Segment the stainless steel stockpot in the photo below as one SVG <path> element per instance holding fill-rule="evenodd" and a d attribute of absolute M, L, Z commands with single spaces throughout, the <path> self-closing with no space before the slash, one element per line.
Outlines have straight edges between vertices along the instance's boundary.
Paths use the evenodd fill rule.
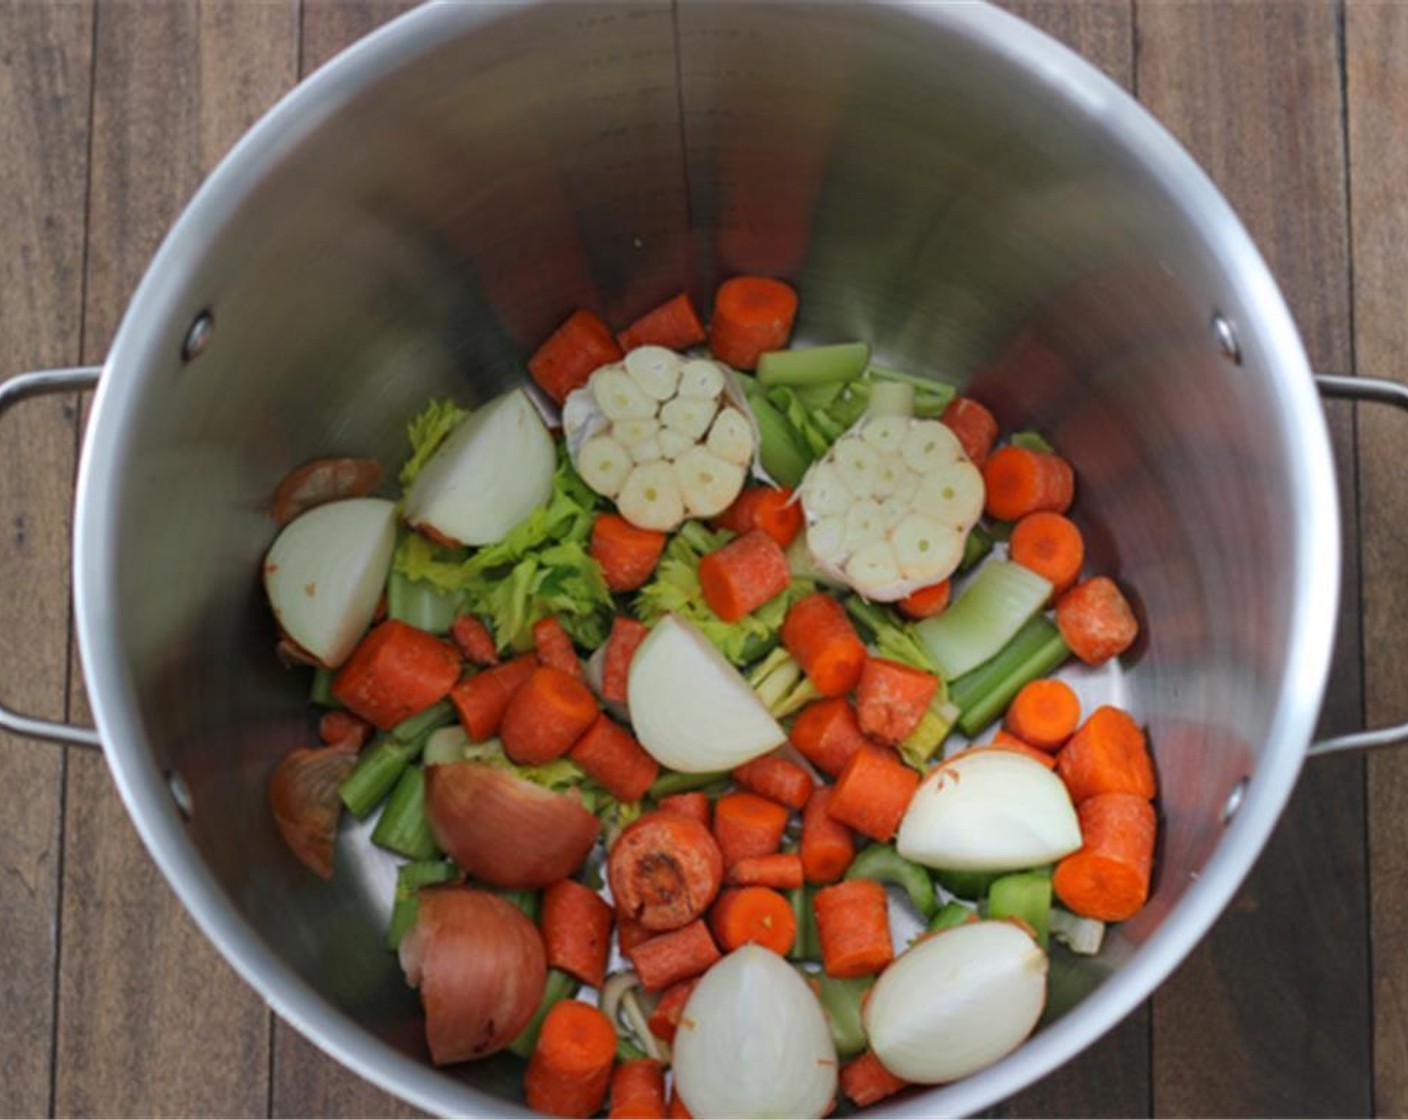
<path fill-rule="evenodd" d="M 981 4 L 874 3 L 805 5 L 626 0 L 591 4 L 431 3 L 360 43 L 290 94 L 224 160 L 172 230 L 133 299 L 105 363 L 82 457 L 73 566 L 77 624 L 97 733 L 4 713 L 1 724 L 26 734 L 102 744 L 123 798 L 152 854 L 208 937 L 278 1012 L 346 1065 L 427 1110 L 475 1116 L 518 1113 L 517 1070 L 507 1058 L 437 1073 L 426 1063 L 416 1000 L 382 943 L 389 873 L 349 831 L 331 884 L 314 880 L 284 852 L 264 807 L 264 783 L 273 761 L 307 737 L 303 682 L 277 668 L 256 572 L 273 530 L 263 511 L 275 481 L 296 462 L 334 452 L 400 459 L 403 422 L 433 393 L 480 399 L 523 377 L 523 356 L 574 306 L 590 306 L 621 323 L 684 286 L 703 303 L 719 279 L 739 271 L 783 275 L 800 289 L 802 339 L 867 338 L 886 363 L 970 385 L 1005 422 L 1040 427 L 1074 460 L 1093 562 L 1135 591 L 1146 634 L 1122 673 L 1077 679 L 1128 704 L 1147 724 L 1160 769 L 1163 837 L 1154 898 L 1094 962 L 1052 973 L 1053 1020 L 1017 1053 L 968 1081 L 903 1098 L 888 1111 L 915 1116 L 979 1111 L 1050 1071 L 1108 1030 L 1152 991 L 1204 934 L 1256 859 L 1306 758 L 1327 672 L 1339 585 L 1339 526 L 1327 432 L 1303 349 L 1275 282 L 1227 202 L 1157 122 L 1088 64 L 1016 19 Z M 93 382 L 98 370 L 22 375 L 0 390 L 0 410 L 35 392 Z M 1394 385 L 1326 379 L 1330 392 L 1404 403 Z M 1391 731 L 1321 744 L 1319 750 L 1375 744 Z"/>

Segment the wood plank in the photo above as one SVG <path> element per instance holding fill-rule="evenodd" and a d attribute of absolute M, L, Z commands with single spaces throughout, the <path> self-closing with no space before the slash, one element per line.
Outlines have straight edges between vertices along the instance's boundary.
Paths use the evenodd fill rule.
<path fill-rule="evenodd" d="M 1158 1115 L 1359 1115 L 1368 1112 L 1370 1079 L 1362 761 L 1350 757 L 1309 766 L 1275 834 L 1255 870 L 1210 935 L 1154 999 L 1154 1106 Z M 1137 91 L 1203 165 L 1237 208 L 1281 283 L 1317 368 L 1350 370 L 1346 183 L 1336 5 L 1326 0 L 1285 0 L 1227 5 L 1201 2 L 1137 3 Z M 1358 726 L 1361 706 L 1352 418 L 1338 412 L 1331 417 L 1345 511 L 1345 582 L 1339 635 L 1322 729 Z"/>
<path fill-rule="evenodd" d="M 303 0 L 300 57 L 300 76 L 306 77 L 344 49 L 398 15 L 417 6 L 420 0 Z"/>
<path fill-rule="evenodd" d="M 1356 367 L 1365 376 L 1406 379 L 1402 355 L 1408 351 L 1408 325 L 1401 311 L 1408 301 L 1408 282 L 1401 265 L 1408 248 L 1408 210 L 1401 187 L 1408 174 L 1408 152 L 1402 142 L 1402 122 L 1408 115 L 1408 8 L 1399 3 L 1350 1 L 1346 7 L 1345 52 L 1349 138 Z M 1375 727 L 1408 719 L 1408 663 L 1404 660 L 1401 623 L 1408 614 L 1408 536 L 1401 515 L 1408 507 L 1408 481 L 1402 469 L 1402 449 L 1408 430 L 1404 417 L 1382 408 L 1361 409 L 1358 419 L 1364 579 L 1364 658 L 1366 722 Z M 1374 1115 L 1408 1115 L 1408 753 L 1401 749 L 1375 755 L 1367 759 L 1372 958 Z"/>
<path fill-rule="evenodd" d="M 265 1116 L 268 1105 L 270 1014 L 257 996 L 228 968 L 196 928 L 150 860 L 120 804 L 101 758 L 86 755 L 71 761 L 66 788 L 65 853 L 54 1110 L 60 1114 Z M 297 8 L 295 0 L 253 4 L 223 0 L 205 3 L 103 3 L 98 15 L 84 358 L 100 361 L 129 298 L 162 236 L 216 160 L 296 78 Z M 75 696 L 75 715 L 85 715 L 82 695 Z"/>
<path fill-rule="evenodd" d="M 0 347 L 6 376 L 23 370 L 78 363 L 89 99 L 92 64 L 92 5 L 40 5 L 10 0 L 0 5 L 0 152 L 0 297 Z M 73 398 L 45 398 L 23 404 L 3 427 L 0 503 L 7 529 L 0 538 L 0 634 L 14 636 L 0 645 L 0 696 L 25 712 L 60 720 L 64 714 L 68 656 L 71 487 L 75 460 L 76 410 Z M 6 924 L 0 951 L 0 1115 L 40 1114 L 49 1110 L 53 1051 L 53 988 L 58 949 L 58 910 L 64 756 L 60 747 L 0 734 L 0 911 Z"/>

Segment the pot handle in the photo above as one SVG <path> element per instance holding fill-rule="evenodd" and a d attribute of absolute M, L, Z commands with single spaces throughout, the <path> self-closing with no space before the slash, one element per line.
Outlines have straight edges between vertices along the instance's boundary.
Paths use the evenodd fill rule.
<path fill-rule="evenodd" d="M 0 416 L 22 401 L 34 396 L 90 390 L 96 386 L 102 367 L 76 367 L 68 369 L 45 370 L 19 374 L 0 384 Z M 24 737 L 37 738 L 92 748 L 101 748 L 101 742 L 96 729 L 28 716 L 9 708 L 0 700 L 0 728 Z"/>
<path fill-rule="evenodd" d="M 1376 403 L 1393 405 L 1408 413 L 1408 386 L 1389 380 L 1318 374 L 1314 376 L 1319 390 L 1324 397 L 1343 399 L 1358 403 Z M 1408 722 L 1379 729 L 1367 729 L 1335 736 L 1312 743 L 1307 750 L 1308 757 L 1396 745 L 1408 741 Z"/>

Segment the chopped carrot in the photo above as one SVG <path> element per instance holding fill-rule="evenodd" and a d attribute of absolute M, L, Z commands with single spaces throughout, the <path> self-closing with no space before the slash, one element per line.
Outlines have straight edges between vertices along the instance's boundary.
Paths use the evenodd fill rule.
<path fill-rule="evenodd" d="M 707 828 L 711 826 L 712 809 L 708 795 L 701 791 L 692 791 L 666 797 L 660 800 L 658 807 L 660 811 L 677 813 L 696 820 Z"/>
<path fill-rule="evenodd" d="M 911 619 L 920 620 L 938 615 L 946 609 L 950 601 L 951 593 L 951 580 L 946 578 L 936 583 L 914 591 L 896 604 L 901 613 Z"/>
<path fill-rule="evenodd" d="M 1028 745 L 1055 752 L 1074 733 L 1080 722 L 1081 711 L 1079 699 L 1073 689 L 1063 681 L 1051 679 L 1038 679 L 1029 682 L 1020 689 L 1009 705 L 1004 720 L 1006 729 Z"/>
<path fill-rule="evenodd" d="M 610 850 L 607 861 L 607 876 L 619 913 L 653 931 L 675 930 L 698 918 L 712 902 L 723 882 L 724 862 L 718 843 L 708 829 L 696 820 L 673 813 L 658 811 L 643 815 L 625 829 Z"/>
<path fill-rule="evenodd" d="M 365 496 L 375 488 L 381 477 L 381 468 L 374 459 L 326 458 L 308 462 L 289 473 L 277 486 L 271 505 L 271 515 L 278 526 L 284 526 L 311 508 L 335 501 Z"/>
<path fill-rule="evenodd" d="M 800 712 L 789 734 L 790 741 L 805 758 L 820 770 L 832 777 L 839 775 L 855 753 L 872 743 L 861 730 L 855 710 L 847 699 L 836 697 L 815 702 Z"/>
<path fill-rule="evenodd" d="M 588 552 L 600 567 L 607 586 L 614 592 L 632 591 L 642 587 L 651 577 L 667 542 L 667 534 L 635 526 L 617 513 L 605 512 L 598 515 L 593 524 Z"/>
<path fill-rule="evenodd" d="M 682 292 L 642 315 L 615 337 L 623 353 L 647 345 L 657 345 L 673 350 L 680 351 L 704 342 L 707 334 L 687 292 Z"/>
<path fill-rule="evenodd" d="M 709 919 L 715 939 L 724 953 L 730 952 L 748 943 L 755 943 L 784 956 L 791 950 L 796 932 L 796 922 L 790 902 L 775 890 L 760 886 L 746 886 L 724 891 L 711 909 Z"/>
<path fill-rule="evenodd" d="M 786 890 L 794 889 L 802 886 L 805 880 L 802 857 L 794 852 L 780 852 L 767 855 L 740 859 L 729 868 L 726 874 L 726 883 L 731 886 L 763 886 Z"/>
<path fill-rule="evenodd" d="M 665 1082 L 662 1062 L 648 1058 L 638 1058 L 619 1063 L 613 1072 L 610 1083 L 608 1120 L 660 1120 L 665 1114 Z"/>
<path fill-rule="evenodd" d="M 617 940 L 621 953 L 627 955 L 637 945 L 656 936 L 656 932 L 647 929 L 638 922 L 618 913 L 616 927 Z"/>
<path fill-rule="evenodd" d="M 763 486 L 744 490 L 730 507 L 714 521 L 715 525 L 740 535 L 756 528 L 770 535 L 785 550 L 801 531 L 804 523 L 802 508 L 792 489 Z"/>
<path fill-rule="evenodd" d="M 832 596 L 824 592 L 816 592 L 799 600 L 789 609 L 780 631 L 782 643 L 798 662 L 807 676 L 822 695 L 829 697 L 843 696 L 857 685 L 867 657 L 866 650 L 849 619 L 843 606 Z"/>
<path fill-rule="evenodd" d="M 901 741 L 918 727 L 938 686 L 938 679 L 932 674 L 889 659 L 869 657 L 865 662 L 857 689 L 857 709 L 860 728 L 865 734 L 882 742 L 893 744 Z"/>
<path fill-rule="evenodd" d="M 677 1085 L 672 1085 L 671 1092 L 666 1113 L 668 1120 L 693 1120 L 692 1114 L 680 1096 Z"/>
<path fill-rule="evenodd" d="M 987 514 L 1000 521 L 1014 521 L 1036 511 L 1066 512 L 1072 502 L 1074 491 L 1074 475 L 1069 463 L 1058 455 L 1014 446 L 1006 446 L 991 454 L 983 468 Z"/>
<path fill-rule="evenodd" d="M 357 748 L 347 743 L 316 748 L 297 748 L 285 755 L 270 775 L 266 789 L 268 805 L 279 833 L 295 856 L 307 867 L 326 881 L 332 878 L 335 839 L 343 806 L 338 795 L 339 787 L 357 763 Z"/>
<path fill-rule="evenodd" d="M 617 616 L 613 621 L 612 628 L 605 647 L 602 687 L 603 700 L 624 704 L 627 700 L 627 689 L 630 663 L 636 651 L 650 631 L 644 624 L 627 616 Z"/>
<path fill-rule="evenodd" d="M 582 734 L 591 727 L 599 713 L 595 698 L 586 685 L 558 669 L 540 666 L 511 697 L 505 710 L 499 731 L 507 757 L 520 765 L 541 765 L 564 755 Z"/>
<path fill-rule="evenodd" d="M 540 925 L 548 965 L 566 972 L 592 987 L 600 987 L 607 968 L 614 915 L 612 907 L 598 894 L 575 880 L 565 879 L 546 888 L 542 895 Z"/>
<path fill-rule="evenodd" d="M 642 799 L 658 775 L 659 764 L 639 743 L 632 734 L 602 712 L 592 725 L 571 747 L 568 757 L 590 777 L 620 801 L 633 802 Z"/>
<path fill-rule="evenodd" d="M 1138 724 L 1125 712 L 1110 705 L 1096 709 L 1057 756 L 1057 770 L 1077 807 L 1086 799 L 1103 794 L 1124 793 L 1152 800 L 1156 792 L 1155 773 L 1144 735 Z"/>
<path fill-rule="evenodd" d="M 558 1117 L 590 1118 L 599 1110 L 606 1094 L 615 1058 L 617 1039 L 615 1028 L 598 1008 L 579 1000 L 563 1000 L 553 1005 L 544 1020 L 524 1077 L 525 1102 L 535 1111 Z"/>
<path fill-rule="evenodd" d="M 989 410 L 972 398 L 957 396 L 945 407 L 940 419 L 957 437 L 968 458 L 980 469 L 984 466 L 998 433 L 997 421 Z"/>
<path fill-rule="evenodd" d="M 1063 638 L 1076 656 L 1088 665 L 1099 665 L 1121 654 L 1131 646 L 1138 634 L 1138 623 L 1129 604 L 1115 583 L 1107 577 L 1099 576 L 1078 584 L 1060 597 L 1056 603 L 1056 622 Z"/>
<path fill-rule="evenodd" d="M 872 1051 L 867 1051 L 843 1065 L 839 1074 L 841 1088 L 844 1094 L 860 1108 L 865 1108 L 889 1097 L 906 1087 L 909 1083 L 889 1072 L 881 1063 Z"/>
<path fill-rule="evenodd" d="M 971 750 L 1006 750 L 1024 755 L 1039 763 L 1046 769 L 1055 769 L 1057 759 L 1049 752 L 1032 746 L 1015 736 L 1004 730 L 998 730 L 989 743 L 969 748 Z"/>
<path fill-rule="evenodd" d="M 853 879 L 823 888 L 814 895 L 813 904 L 824 969 L 827 975 L 837 978 L 849 978 L 877 973 L 889 964 L 894 956 L 888 916 L 888 904 L 884 886 L 875 880 Z"/>
<path fill-rule="evenodd" d="M 496 644 L 486 624 L 474 614 L 463 614 L 455 619 L 451 627 L 451 638 L 463 656 L 473 664 L 481 666 L 497 665 L 499 660 Z"/>
<path fill-rule="evenodd" d="M 786 556 L 776 541 L 765 532 L 755 528 L 701 558 L 698 567 L 698 576 L 704 598 L 713 612 L 725 622 L 736 622 L 786 590 L 792 579 Z"/>
<path fill-rule="evenodd" d="M 460 675 L 460 659 L 435 636 L 393 618 L 382 623 L 365 636 L 333 679 L 332 694 L 354 713 L 384 731 L 446 697 Z"/>
<path fill-rule="evenodd" d="M 659 991 L 685 980 L 699 976 L 719 960 L 721 955 L 705 923 L 701 920 L 695 920 L 684 927 L 660 934 L 634 947 L 628 955 L 644 987 L 652 991 Z"/>
<path fill-rule="evenodd" d="M 331 710 L 323 714 L 319 721 L 318 733 L 320 741 L 327 746 L 346 746 L 355 751 L 361 748 L 370 737 L 372 729 L 370 723 L 343 710 Z"/>
<path fill-rule="evenodd" d="M 798 305 L 796 294 L 790 286 L 776 279 L 754 276 L 738 276 L 725 281 L 717 291 L 708 332 L 709 347 L 716 358 L 739 370 L 753 370 L 761 353 L 784 348 L 790 336 Z"/>
<path fill-rule="evenodd" d="M 779 849 L 790 813 L 785 806 L 748 792 L 733 792 L 720 797 L 715 806 L 713 829 L 726 868 L 742 859 L 772 854 Z"/>
<path fill-rule="evenodd" d="M 548 616 L 533 624 L 532 631 L 536 652 L 541 666 L 556 669 L 585 684 L 586 676 L 571 639 L 556 617 Z"/>
<path fill-rule="evenodd" d="M 531 653 L 518 656 L 502 665 L 487 669 L 466 678 L 453 688 L 449 695 L 470 740 L 475 743 L 484 742 L 497 735 L 505 712 L 512 697 L 538 667 L 537 657 Z"/>
<path fill-rule="evenodd" d="M 581 308 L 571 314 L 540 346 L 527 362 L 529 373 L 542 389 L 560 406 L 572 391 L 584 385 L 595 370 L 605 364 L 619 360 L 623 355 L 608 326 L 596 314 Z"/>
<path fill-rule="evenodd" d="M 1094 796 L 1080 803 L 1077 810 L 1083 843 L 1081 849 L 1058 862 L 1051 884 L 1058 898 L 1074 913 L 1108 922 L 1125 921 L 1144 905 L 1149 891 L 1157 826 L 1155 813 L 1149 802 L 1139 795 L 1113 793 Z"/>
<path fill-rule="evenodd" d="M 880 843 L 888 842 L 894 835 L 920 780 L 919 774 L 901 762 L 893 752 L 868 746 L 854 755 L 836 783 L 828 811 L 833 818 Z"/>
<path fill-rule="evenodd" d="M 683 981 L 668 988 L 662 993 L 647 1021 L 651 1034 L 668 1043 L 673 1043 L 685 1006 L 699 981 L 695 978 Z"/>
<path fill-rule="evenodd" d="M 1021 518 L 1014 527 L 1009 542 L 1009 555 L 1013 561 L 1048 580 L 1053 586 L 1052 597 L 1058 597 L 1075 583 L 1084 564 L 1085 550 L 1083 537 L 1074 523 L 1060 513 L 1039 509 Z"/>
<path fill-rule="evenodd" d="M 802 810 L 811 796 L 815 783 L 806 769 L 791 760 L 775 754 L 767 754 L 735 768 L 732 772 L 734 782 L 744 789 L 783 804 L 794 810 Z"/>
<path fill-rule="evenodd" d="M 826 884 L 838 881 L 852 862 L 855 852 L 854 841 L 849 829 L 830 815 L 829 806 L 834 795 L 834 788 L 823 786 L 816 789 L 804 811 L 800 851 L 806 883 Z"/>

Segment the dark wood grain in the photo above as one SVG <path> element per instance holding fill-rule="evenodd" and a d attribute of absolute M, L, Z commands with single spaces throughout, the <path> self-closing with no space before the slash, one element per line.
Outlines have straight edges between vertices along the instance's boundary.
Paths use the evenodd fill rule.
<path fill-rule="evenodd" d="M 61 1115 L 265 1115 L 268 1105 L 270 1015 L 263 1004 L 220 958 L 182 908 L 144 850 L 115 792 L 100 757 L 74 757 L 68 772 L 54 1110 Z M 294 2 L 102 4 L 97 21 L 89 241 L 84 355 L 99 361 L 153 250 L 212 165 L 296 77 L 297 9 Z"/>
<path fill-rule="evenodd" d="M 1402 263 L 1408 252 L 1408 216 L 1403 185 L 1408 178 L 1408 147 L 1404 143 L 1404 123 L 1408 118 L 1408 5 L 1351 0 L 1346 9 L 1345 53 L 1350 167 L 1356 366 L 1360 375 L 1408 381 L 1404 358 L 1408 350 L 1408 278 Z M 1363 542 L 1365 707 L 1367 722 L 1375 727 L 1408 719 L 1408 662 L 1402 637 L 1403 620 L 1408 617 L 1408 478 L 1403 469 L 1403 448 L 1408 440 L 1408 418 L 1380 407 L 1361 409 L 1358 421 Z M 1382 1116 L 1408 1115 L 1408 754 L 1401 750 L 1377 754 L 1368 760 L 1369 855 L 1373 997 L 1374 1114 Z"/>
<path fill-rule="evenodd" d="M 78 357 L 92 30 L 91 5 L 46 6 L 19 1 L 0 5 L 0 168 L 0 377 L 29 369 L 76 364 Z M 48 397 L 23 404 L 0 428 L 0 519 L 0 562 L 6 577 L 0 581 L 0 696 L 22 711 L 55 719 L 64 718 L 68 647 L 68 543 L 76 426 L 74 399 Z M 0 734 L 0 910 L 4 923 L 0 955 L 0 1115 L 37 1114 L 49 1108 L 52 1069 L 54 971 L 56 966 L 63 752 L 52 745 Z"/>
<path fill-rule="evenodd" d="M 420 0 L 304 0 L 300 47 L 300 76 L 306 77 L 354 42 L 364 37 L 398 15 L 417 6 Z"/>
<path fill-rule="evenodd" d="M 1154 1000 L 1154 1104 L 1160 1115 L 1362 1115 L 1370 1107 L 1369 1007 L 1361 760 L 1347 757 L 1309 766 L 1259 865 L 1211 934 Z M 1346 186 L 1336 5 L 1318 0 L 1274 0 L 1268 3 L 1137 3 L 1139 96 L 1203 164 L 1242 216 L 1278 276 L 1316 367 L 1348 372 L 1350 359 Z M 1341 729 L 1360 723 L 1357 533 L 1353 499 L 1354 449 L 1350 416 L 1331 416 L 1346 520 L 1343 616 L 1322 727 Z"/>

